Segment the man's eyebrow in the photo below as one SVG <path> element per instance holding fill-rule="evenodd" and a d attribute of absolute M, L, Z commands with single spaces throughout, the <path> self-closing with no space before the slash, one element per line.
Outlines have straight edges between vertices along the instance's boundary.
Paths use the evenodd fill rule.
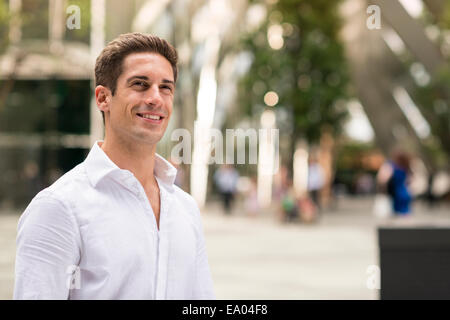
<path fill-rule="evenodd" d="M 129 83 L 133 80 L 135 79 L 148 80 L 149 78 L 145 76 L 133 76 L 129 78 L 128 78 L 126 82 Z"/>
<path fill-rule="evenodd" d="M 163 79 L 162 82 L 164 83 L 168 83 L 174 85 L 174 81 L 166 79 Z"/>
<path fill-rule="evenodd" d="M 150 79 L 146 76 L 142 76 L 136 75 L 137 76 L 133 76 L 129 78 L 128 78 L 126 82 L 129 83 L 133 80 L 136 79 L 144 80 L 148 80 Z M 162 83 L 166 83 L 170 84 L 175 85 L 174 81 L 166 79 L 164 79 L 163 78 Z"/>

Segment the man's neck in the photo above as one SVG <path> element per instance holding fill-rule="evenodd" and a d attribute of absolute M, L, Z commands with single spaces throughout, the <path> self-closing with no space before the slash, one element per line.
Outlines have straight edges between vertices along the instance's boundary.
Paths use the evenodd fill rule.
<path fill-rule="evenodd" d="M 156 180 L 153 173 L 155 162 L 156 145 L 151 146 L 151 145 L 134 144 L 126 142 L 121 139 L 105 137 L 104 141 L 100 146 L 110 159 L 121 169 L 125 169 L 131 171 L 146 190 L 156 185 Z"/>

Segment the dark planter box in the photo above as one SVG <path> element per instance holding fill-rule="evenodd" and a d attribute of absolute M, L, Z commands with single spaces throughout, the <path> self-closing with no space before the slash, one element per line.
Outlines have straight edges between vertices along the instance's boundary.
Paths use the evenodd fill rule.
<path fill-rule="evenodd" d="M 409 228 L 399 227 L 394 228 L 381 226 L 378 230 L 379 258 L 381 277 L 380 299 L 450 299 L 450 227 L 427 227 Z"/>

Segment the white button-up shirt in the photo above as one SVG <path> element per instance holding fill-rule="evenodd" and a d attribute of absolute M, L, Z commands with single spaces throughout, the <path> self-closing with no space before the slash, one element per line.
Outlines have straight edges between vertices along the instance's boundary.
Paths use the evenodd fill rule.
<path fill-rule="evenodd" d="M 84 162 L 74 168 L 49 187 L 37 194 L 19 219 L 15 271 L 14 299 L 215 299 L 208 262 L 199 209 L 191 196 L 173 184 L 177 170 L 162 157 L 156 154 L 154 172 L 160 191 L 160 227 L 158 231 L 154 213 L 142 185 L 130 171 L 120 169 L 108 157 L 96 142 Z"/>

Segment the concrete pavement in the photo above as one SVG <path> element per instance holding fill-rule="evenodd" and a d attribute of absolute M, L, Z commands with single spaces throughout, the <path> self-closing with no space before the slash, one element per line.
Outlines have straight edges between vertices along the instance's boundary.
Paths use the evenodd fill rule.
<path fill-rule="evenodd" d="M 11 299 L 13 291 L 15 249 L 16 227 L 19 216 L 16 212 L 8 211 L 2 211 L 0 214 L 0 300 Z"/>

